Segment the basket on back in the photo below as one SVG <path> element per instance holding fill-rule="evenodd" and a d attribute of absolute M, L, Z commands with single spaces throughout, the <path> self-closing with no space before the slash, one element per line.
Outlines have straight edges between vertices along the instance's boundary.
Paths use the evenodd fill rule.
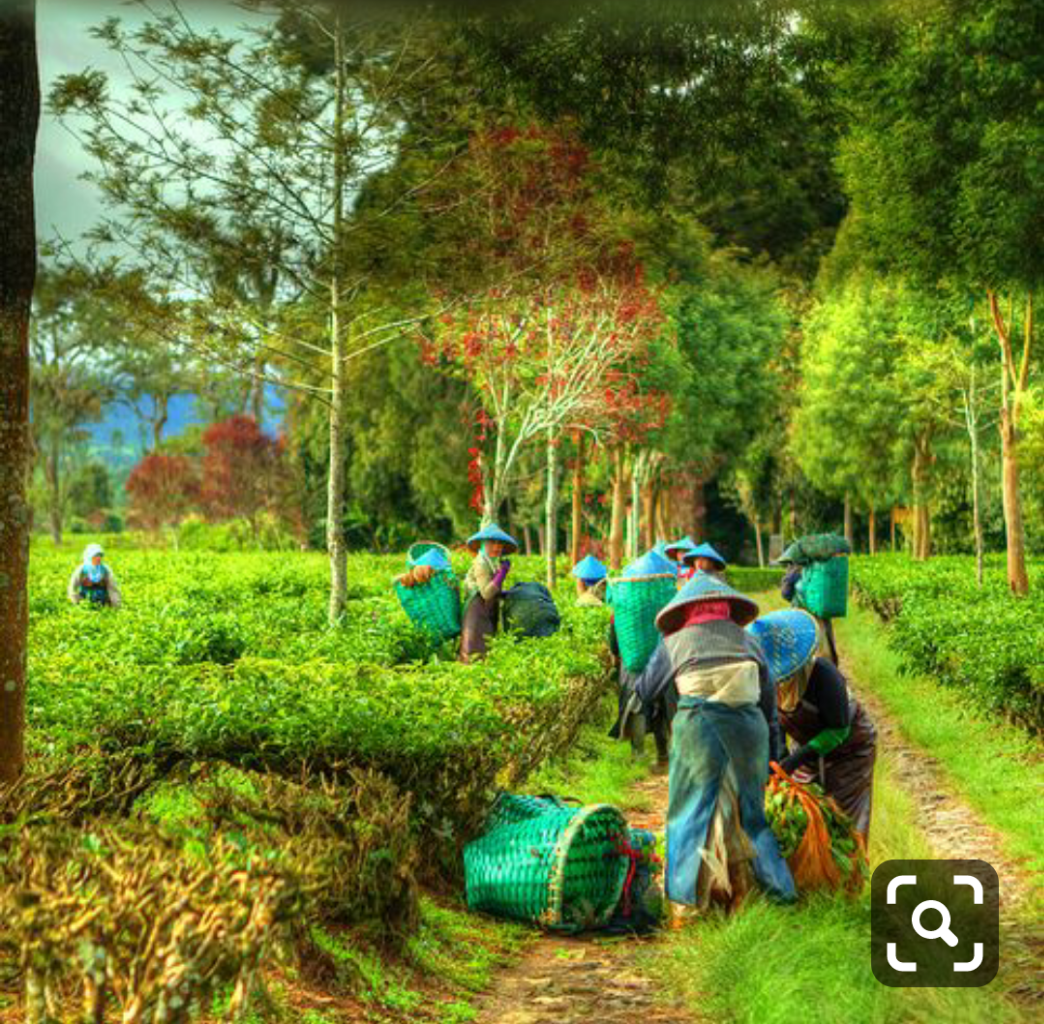
<path fill-rule="evenodd" d="M 804 567 L 796 588 L 796 603 L 818 617 L 826 619 L 844 617 L 847 612 L 847 602 L 849 567 L 847 555 L 839 554 L 823 560 L 814 561 Z"/>
<path fill-rule="evenodd" d="M 501 794 L 487 821 L 484 834 L 464 848 L 467 901 L 470 908 L 568 933 L 602 926 L 610 919 L 622 895 L 630 864 L 623 852 L 629 832 L 622 814 L 610 805 L 569 806 L 555 799 Z"/>
<path fill-rule="evenodd" d="M 394 582 L 395 591 L 404 610 L 412 622 L 429 632 L 440 642 L 454 638 L 461 633 L 461 607 L 459 586 L 450 564 L 448 550 L 434 542 L 421 542 L 410 547 L 407 560 L 412 569 Z"/>
<path fill-rule="evenodd" d="M 670 573 L 641 576 L 626 576 L 609 580 L 607 601 L 614 611 L 614 624 L 622 662 L 630 672 L 639 672 L 643 670 L 659 641 L 660 635 L 656 625 L 656 616 L 676 594 L 676 576 Z"/>

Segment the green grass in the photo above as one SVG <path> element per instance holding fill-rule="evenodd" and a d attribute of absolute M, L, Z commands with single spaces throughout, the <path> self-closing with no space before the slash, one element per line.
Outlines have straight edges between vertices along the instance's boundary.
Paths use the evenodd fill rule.
<path fill-rule="evenodd" d="M 988 823 L 1002 833 L 1005 851 L 1033 873 L 1034 901 L 1038 908 L 1044 896 L 1041 879 L 1044 868 L 1044 832 L 1040 827 L 1042 747 L 1022 730 L 971 709 L 958 693 L 942 688 L 929 678 L 901 673 L 899 657 L 884 642 L 885 629 L 871 612 L 851 607 L 849 619 L 836 623 L 837 634 L 853 678 L 882 701 L 908 741 L 935 759 L 946 777 Z"/>
<path fill-rule="evenodd" d="M 1011 965 L 1026 953 L 1002 930 L 1001 975 L 984 989 L 894 989 L 879 984 L 871 973 L 869 959 L 869 892 L 857 900 L 814 897 L 791 909 L 756 900 L 732 917 L 710 916 L 679 932 L 667 933 L 661 942 L 640 954 L 641 966 L 705 1017 L 733 1024 L 786 1024 L 811 1019 L 818 1024 L 936 1024 L 1000 1024 L 1031 1019 L 1030 1015 L 1001 995 L 1005 988 L 1025 981 L 1025 972 Z M 855 677 L 883 698 L 908 729 L 911 740 L 941 761 L 961 788 L 985 802 L 998 793 L 988 820 L 1005 830 L 1014 847 L 1039 856 L 1040 842 L 1030 825 L 1034 803 L 1029 790 L 1033 773 L 1024 734 L 995 724 L 969 719 L 963 707 L 949 694 L 942 694 L 928 681 L 899 677 L 895 658 L 881 641 L 880 626 L 858 611 L 845 623 L 838 623 L 839 640 Z M 881 749 L 876 769 L 870 867 L 890 859 L 931 858 L 932 851 L 916 824 L 916 811 L 909 796 L 897 785 L 893 755 Z M 775 594 L 757 593 L 763 612 L 785 605 Z"/>
<path fill-rule="evenodd" d="M 661 943 L 639 955 L 643 967 L 703 1015 L 732 1024 L 791 1024 L 799 1020 L 814 1020 L 818 1024 L 924 1024 L 945 1021 L 949 1024 L 1005 1024 L 1025 1019 L 1017 1008 L 1000 997 L 1003 978 L 982 989 L 894 989 L 878 983 L 869 969 L 869 895 L 856 900 L 816 898 L 790 909 L 758 899 L 732 917 L 710 916 L 679 932 L 669 933 Z M 894 786 L 891 758 L 884 752 L 878 761 L 875 783 L 875 811 L 871 842 L 872 861 L 927 857 L 928 846 L 916 827 L 913 808 L 906 794 Z"/>

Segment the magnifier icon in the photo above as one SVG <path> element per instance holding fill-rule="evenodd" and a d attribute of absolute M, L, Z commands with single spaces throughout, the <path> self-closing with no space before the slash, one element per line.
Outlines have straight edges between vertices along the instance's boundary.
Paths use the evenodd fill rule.
<path fill-rule="evenodd" d="M 951 919 L 950 912 L 946 905 L 936 900 L 927 900 L 920 903 L 913 911 L 911 923 L 915 932 L 922 938 L 931 940 L 941 938 L 951 948 L 956 947 L 959 940 L 950 929 Z M 940 913 L 942 920 L 939 926 L 933 930 L 926 929 L 921 924 L 921 918 L 924 912 L 930 909 L 934 909 Z"/>

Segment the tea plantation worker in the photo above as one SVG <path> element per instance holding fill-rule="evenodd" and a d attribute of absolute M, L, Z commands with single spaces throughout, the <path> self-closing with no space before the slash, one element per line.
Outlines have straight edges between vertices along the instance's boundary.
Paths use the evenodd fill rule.
<path fill-rule="evenodd" d="M 797 609 L 771 613 L 753 622 L 747 629 L 759 641 L 777 692 L 780 720 L 792 747 L 780 766 L 800 778 L 816 780 L 852 819 L 856 830 L 866 841 L 871 817 L 873 777 L 876 754 L 876 729 L 863 707 L 850 695 L 844 675 L 828 660 L 817 656 L 817 625 L 813 615 Z"/>
<path fill-rule="evenodd" d="M 696 547 L 694 541 L 688 535 L 678 540 L 664 545 L 663 554 L 668 560 L 675 564 L 680 586 L 691 578 L 692 570 L 684 564 L 684 556 Z"/>
<path fill-rule="evenodd" d="M 659 767 L 666 767 L 669 747 L 669 724 L 672 711 L 663 701 L 643 700 L 636 693 L 637 680 L 645 673 L 653 674 L 653 663 L 668 664 L 659 657 L 662 653 L 657 647 L 642 672 L 632 672 L 623 663 L 617 637 L 614 611 L 608 630 L 608 646 L 617 666 L 618 684 L 618 718 L 608 735 L 615 739 L 630 739 L 633 753 L 638 757 L 643 752 L 645 735 L 649 730 L 653 731 L 656 742 Z M 623 576 L 639 577 L 673 574 L 675 565 L 654 547 L 624 569 Z"/>
<path fill-rule="evenodd" d="M 737 907 L 750 887 L 750 873 L 772 897 L 789 902 L 795 898 L 794 882 L 765 816 L 763 803 L 770 755 L 770 728 L 759 705 L 764 687 L 755 650 L 743 628 L 758 616 L 757 603 L 714 577 L 699 572 L 657 616 L 657 625 L 663 635 L 680 700 L 674 720 L 670 754 L 666 889 L 669 900 L 702 909 L 714 901 Z"/>
<path fill-rule="evenodd" d="M 510 560 L 506 556 L 518 551 L 518 543 L 496 524 L 490 524 L 468 539 L 467 546 L 476 555 L 464 581 L 464 605 L 460 657 L 461 662 L 484 657 L 486 651 L 486 636 L 496 632 L 498 621 L 499 601 L 504 582 L 510 570 Z"/>
<path fill-rule="evenodd" d="M 696 571 L 703 572 L 724 581 L 727 561 L 711 544 L 705 542 L 682 553 L 682 561 L 689 570 L 689 578 Z"/>
<path fill-rule="evenodd" d="M 73 603 L 78 604 L 84 601 L 94 606 L 109 606 L 118 609 L 123 601 L 113 572 L 104 562 L 104 552 L 99 544 L 89 544 L 84 550 L 82 563 L 74 569 L 67 588 L 68 599 Z"/>
<path fill-rule="evenodd" d="M 820 534 L 801 537 L 789 545 L 778 559 L 778 564 L 788 567 L 781 586 L 781 593 L 784 599 L 801 607 L 800 582 L 806 568 L 813 562 L 851 553 L 851 546 L 844 537 L 834 534 Z M 832 620 L 815 615 L 831 661 L 838 667 L 839 661 Z"/>
<path fill-rule="evenodd" d="M 578 605 L 587 606 L 599 606 L 604 605 L 607 578 L 608 572 L 604 564 L 592 555 L 589 554 L 577 564 L 571 571 L 577 582 Z"/>

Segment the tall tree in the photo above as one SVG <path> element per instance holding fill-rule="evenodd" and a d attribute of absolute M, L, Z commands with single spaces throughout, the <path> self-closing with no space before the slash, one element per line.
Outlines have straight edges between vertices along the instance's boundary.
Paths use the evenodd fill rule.
<path fill-rule="evenodd" d="M 840 83 L 852 105 L 852 126 L 842 146 L 840 166 L 864 238 L 882 263 L 915 276 L 930 286 L 947 279 L 955 279 L 987 300 L 1000 353 L 1001 380 L 1000 423 L 1009 585 L 1016 595 L 1028 593 L 1019 475 L 1019 423 L 1033 368 L 1033 293 L 1044 265 L 1039 213 L 1044 206 L 1044 178 L 1038 170 L 1044 135 L 1039 112 L 1039 83 L 1044 77 L 1044 5 L 1036 0 L 932 0 L 912 7 L 890 9 L 890 17 L 856 41 L 852 58 L 843 63 Z"/>
<path fill-rule="evenodd" d="M 28 332 L 36 263 L 33 179 L 34 154 L 40 104 L 35 34 L 35 6 L 32 0 L 18 0 L 0 7 L 0 188 L 0 218 L 5 240 L 0 249 L 0 495 L 4 496 L 0 510 L 0 783 L 12 783 L 21 773 L 24 760 L 24 728 L 27 622 L 27 583 L 30 519 L 27 495 L 30 387 Z"/>
<path fill-rule="evenodd" d="M 346 362 L 359 351 L 401 336 L 402 318 L 365 299 L 385 251 L 397 249 L 400 239 L 382 227 L 410 204 L 453 154 L 426 133 L 409 138 L 407 117 L 430 82 L 430 19 L 373 18 L 370 13 L 282 1 L 252 4 L 259 16 L 235 36 L 196 28 L 176 3 L 131 32 L 112 18 L 95 31 L 123 60 L 134 81 L 130 91 L 117 96 L 99 71 L 60 78 L 51 96 L 52 109 L 76 124 L 85 115 L 84 140 L 102 168 L 91 175 L 116 213 L 95 234 L 100 241 L 128 241 L 166 279 L 175 278 L 195 302 L 198 326 L 190 342 L 210 358 L 255 381 L 269 377 L 267 359 L 276 359 L 275 383 L 306 393 L 329 409 L 329 455 L 326 527 L 331 577 L 329 616 L 334 621 L 344 609 L 347 581 L 344 529 Z M 301 303 L 321 312 L 327 331 L 320 347 L 296 332 L 273 328 L 276 306 Z M 411 168 L 370 202 L 368 188 L 398 162 Z M 303 379 L 319 357 L 324 375 L 319 385 Z M 402 151 L 412 143 L 412 161 Z M 451 120 L 456 110 L 440 108 Z"/>

